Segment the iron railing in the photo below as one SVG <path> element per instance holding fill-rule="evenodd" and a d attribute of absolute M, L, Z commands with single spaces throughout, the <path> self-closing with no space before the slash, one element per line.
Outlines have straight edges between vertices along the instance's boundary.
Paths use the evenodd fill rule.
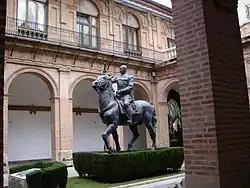
<path fill-rule="evenodd" d="M 159 63 L 170 60 L 176 58 L 176 52 L 175 48 L 170 48 L 162 52 L 139 46 L 130 45 L 126 43 L 105 38 L 97 36 L 88 35 L 78 32 L 72 30 L 68 30 L 56 27 L 30 22 L 25 21 L 14 18 L 7 17 L 6 22 L 6 34 L 11 35 L 18 36 L 35 39 L 43 41 L 47 41 L 52 43 L 71 46 L 77 47 L 83 49 L 89 49 L 111 54 L 117 56 L 121 56 L 133 58 L 151 62 L 154 63 Z"/>

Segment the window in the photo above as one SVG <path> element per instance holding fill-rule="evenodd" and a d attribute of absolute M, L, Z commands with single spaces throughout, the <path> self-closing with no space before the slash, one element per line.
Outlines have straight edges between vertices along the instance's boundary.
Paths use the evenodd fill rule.
<path fill-rule="evenodd" d="M 123 34 L 125 49 L 130 50 L 136 51 L 140 50 L 138 48 L 138 30 L 139 29 L 128 26 L 124 25 L 123 28 Z"/>
<path fill-rule="evenodd" d="M 174 39 L 169 38 L 167 39 L 168 47 L 169 48 L 171 48 L 176 46 L 175 41 Z"/>
<path fill-rule="evenodd" d="M 123 35 L 124 51 L 126 54 L 138 56 L 139 55 L 141 55 L 141 50 L 139 46 L 140 46 L 139 33 L 140 28 L 138 19 L 132 14 L 130 13 L 128 13 L 123 21 Z"/>
<path fill-rule="evenodd" d="M 249 20 L 250 18 L 250 4 L 246 5 L 246 16 Z"/>
<path fill-rule="evenodd" d="M 81 13 L 78 12 L 77 15 L 77 31 L 79 34 L 79 42 L 81 46 L 86 47 L 97 48 L 97 30 L 96 17 L 91 16 L 89 15 L 85 15 Z"/>
<path fill-rule="evenodd" d="M 42 31 L 44 31 L 46 22 L 46 5 L 45 0 L 41 1 L 29 0 L 18 0 L 18 26 L 25 27 L 31 29 Z"/>
<path fill-rule="evenodd" d="M 77 19 L 77 28 L 79 45 L 83 47 L 93 48 L 97 48 L 98 43 L 97 40 L 97 18 L 99 14 L 98 8 L 96 6 L 91 0 L 78 0 Z"/>

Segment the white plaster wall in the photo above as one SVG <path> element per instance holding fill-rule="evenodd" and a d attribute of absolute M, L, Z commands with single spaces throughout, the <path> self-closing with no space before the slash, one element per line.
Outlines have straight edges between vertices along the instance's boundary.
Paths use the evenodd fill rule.
<path fill-rule="evenodd" d="M 92 82 L 88 80 L 83 80 L 77 84 L 73 92 L 73 107 L 90 108 L 95 108 L 97 109 L 99 105 L 98 100 L 98 96 L 97 92 L 95 92 L 92 88 Z"/>
<path fill-rule="evenodd" d="M 47 159 L 52 157 L 51 144 L 51 112 L 38 112 L 34 115 L 29 113 L 29 111 L 14 111 L 8 110 L 8 153 L 9 161 L 29 160 L 38 159 Z M 35 75 L 29 74 L 24 74 L 16 77 L 12 82 L 9 89 L 9 105 L 25 105 L 46 106 L 50 106 L 50 102 L 49 99 L 51 95 L 49 89 L 47 85 L 42 79 Z"/>
<path fill-rule="evenodd" d="M 138 139 L 135 142 L 132 149 L 135 150 L 148 148 L 147 147 L 146 134 L 148 134 L 147 130 L 146 132 L 146 127 L 143 125 L 139 126 L 138 125 L 138 130 L 140 135 Z M 131 139 L 133 134 L 132 133 L 128 126 L 124 126 L 124 146 L 126 151 L 128 144 L 129 143 Z"/>
<path fill-rule="evenodd" d="M 104 143 L 101 137 L 101 133 L 105 130 L 105 126 L 102 122 L 100 117 L 98 113 L 84 113 L 80 116 L 73 113 L 73 152 L 82 151 L 103 151 L 104 147 Z M 98 97 L 97 93 L 93 90 L 91 86 L 92 82 L 88 80 L 83 80 L 78 83 L 74 90 L 73 95 L 73 107 L 88 108 L 93 109 L 97 109 L 99 105 L 98 102 Z"/>
<path fill-rule="evenodd" d="M 40 159 L 47 159 L 52 157 L 51 153 L 51 112 L 37 112 L 36 115 L 31 114 L 27 111 L 9 111 L 8 137 L 8 153 L 9 161 L 27 160 Z"/>
<path fill-rule="evenodd" d="M 73 115 L 74 132 L 72 133 L 74 134 L 73 141 L 73 152 L 82 151 L 103 151 L 104 147 L 104 143 L 101 137 L 101 133 L 105 130 L 105 126 L 102 122 L 99 116 L 99 114 L 95 113 L 85 113 L 80 116 Z"/>
<path fill-rule="evenodd" d="M 35 75 L 29 74 L 24 74 L 17 76 L 12 82 L 9 89 L 9 95 L 10 93 L 9 101 L 9 105 L 26 105 L 45 106 L 50 106 L 50 100 L 51 94 L 49 89 L 47 85 L 42 79 Z"/>

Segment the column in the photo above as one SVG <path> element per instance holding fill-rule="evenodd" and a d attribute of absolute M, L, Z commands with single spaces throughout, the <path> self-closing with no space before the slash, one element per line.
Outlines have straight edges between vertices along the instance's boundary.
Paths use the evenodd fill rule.
<path fill-rule="evenodd" d="M 0 4 L 0 19 L 1 23 L 0 32 L 0 73 L 1 74 L 0 79 L 1 86 L 0 91 L 0 104 L 1 108 L 0 117 L 2 120 L 0 128 L 0 175 L 1 173 L 0 180 L 0 187 L 3 187 L 3 165 L 2 161 L 4 160 L 3 152 L 4 154 L 4 133 L 3 135 L 4 129 L 4 123 L 3 119 L 4 119 L 3 115 L 3 111 L 2 107 L 4 106 L 4 83 L 4 65 L 5 39 L 5 34 L 6 10 L 6 0 L 2 0 Z"/>
<path fill-rule="evenodd" d="M 156 129 L 157 133 L 156 134 L 156 142 L 158 147 L 168 147 L 169 145 L 169 138 L 168 127 L 167 110 L 168 110 L 167 106 L 167 102 L 165 102 L 159 101 L 159 96 L 158 98 L 159 90 L 163 89 L 161 88 L 159 88 L 157 82 L 158 84 L 158 82 L 154 80 L 152 81 L 153 95 L 153 103 L 156 109 L 157 121 Z"/>
<path fill-rule="evenodd" d="M 160 122 L 159 110 L 158 97 L 157 82 L 155 77 L 152 77 L 151 79 L 152 95 L 152 101 L 151 101 L 156 111 L 157 124 L 156 125 L 156 145 L 157 147 L 161 146 L 160 144 L 161 142 L 160 133 L 161 135 L 160 130 L 160 124 L 161 120 Z M 148 133 L 148 130 L 147 132 L 147 146 L 150 147 L 152 146 L 152 142 L 150 137 Z"/>
<path fill-rule="evenodd" d="M 159 146 L 164 147 L 168 147 L 170 146 L 169 135 L 169 131 L 168 118 L 167 114 L 168 110 L 167 102 L 159 102 L 158 105 L 159 105 L 158 110 L 159 108 L 159 116 L 158 114 L 159 120 L 159 124 L 158 122 L 159 130 L 159 134 L 158 132 L 159 140 Z"/>
<path fill-rule="evenodd" d="M 60 101 L 59 97 L 56 97 L 51 99 L 51 125 L 52 149 L 52 160 L 57 161 L 59 161 L 60 142 L 60 116 L 59 111 L 60 105 Z"/>
<path fill-rule="evenodd" d="M 3 149 L 4 169 L 4 173 L 9 173 L 8 156 L 8 104 L 9 96 L 8 94 L 4 94 L 4 99 L 3 103 L 4 101 L 3 108 L 3 145 L 4 143 Z"/>
<path fill-rule="evenodd" d="M 180 91 L 182 111 L 183 131 L 184 143 L 186 182 L 186 188 L 222 188 L 249 187 L 250 183 L 249 173 L 250 174 L 250 117 L 246 79 L 238 19 L 237 10 L 237 0 L 224 1 L 220 0 L 173 0 L 173 12 L 175 27 L 177 50 L 177 58 L 178 70 L 180 81 Z"/>
<path fill-rule="evenodd" d="M 72 107 L 72 99 L 69 99 L 69 83 L 68 85 L 69 79 L 69 71 L 60 69 L 59 72 L 60 81 L 59 86 L 60 84 L 60 91 L 59 89 L 60 94 L 59 101 L 60 106 L 59 110 L 60 118 L 60 143 L 59 160 L 62 161 L 72 160 L 73 138 L 73 134 Z"/>

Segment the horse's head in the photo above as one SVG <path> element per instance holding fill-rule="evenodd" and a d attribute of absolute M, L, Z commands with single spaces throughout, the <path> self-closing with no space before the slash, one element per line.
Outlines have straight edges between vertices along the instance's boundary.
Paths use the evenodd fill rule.
<path fill-rule="evenodd" d="M 102 75 L 98 77 L 92 84 L 92 88 L 98 91 L 101 91 L 106 90 L 111 83 L 111 77 L 107 75 Z"/>

